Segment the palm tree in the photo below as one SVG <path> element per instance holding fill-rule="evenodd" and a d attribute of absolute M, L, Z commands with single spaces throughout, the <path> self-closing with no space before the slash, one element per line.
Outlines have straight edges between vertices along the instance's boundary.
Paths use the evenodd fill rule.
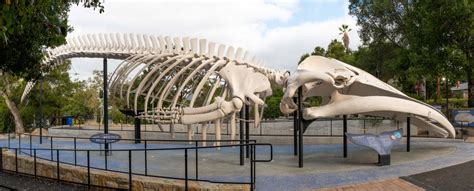
<path fill-rule="evenodd" d="M 343 26 L 339 27 L 340 33 L 339 35 L 343 35 L 342 40 L 344 44 L 344 46 L 346 50 L 346 52 L 349 52 L 349 44 L 350 40 L 348 35 L 347 33 L 352 30 L 348 27 L 348 25 L 343 24 L 341 25 Z"/>

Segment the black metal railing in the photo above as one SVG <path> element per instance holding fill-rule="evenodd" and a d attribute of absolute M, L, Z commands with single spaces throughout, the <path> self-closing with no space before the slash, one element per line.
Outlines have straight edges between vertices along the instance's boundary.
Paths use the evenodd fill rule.
<path fill-rule="evenodd" d="M 79 182 L 71 182 L 84 185 L 91 187 L 108 188 L 98 185 L 91 185 L 91 179 L 90 169 L 103 170 L 113 172 L 128 174 L 129 180 L 129 189 L 132 189 L 132 175 L 136 175 L 152 177 L 164 178 L 181 180 L 185 180 L 185 189 L 188 190 L 188 181 L 204 181 L 213 183 L 236 184 L 249 184 L 252 190 L 255 190 L 256 174 L 256 162 L 269 162 L 273 160 L 273 145 L 266 143 L 258 143 L 254 140 L 250 140 L 249 143 L 241 143 L 240 140 L 176 140 L 160 140 L 154 139 L 140 140 L 144 142 L 144 148 L 134 149 L 77 149 L 77 140 L 88 139 L 90 138 L 55 136 L 43 136 L 50 141 L 50 148 L 34 148 L 32 142 L 32 138 L 38 135 L 25 134 L 29 137 L 29 143 L 27 147 L 22 147 L 22 135 L 17 133 L 18 147 L 11 147 L 12 140 L 9 133 L 7 147 L 1 147 L 15 151 L 15 170 L 12 172 L 30 175 L 34 176 L 35 178 L 39 177 L 37 171 L 37 159 L 48 160 L 56 163 L 56 180 L 59 181 L 69 182 L 60 178 L 60 165 L 73 165 L 87 168 L 87 175 L 88 179 L 87 183 Z M 231 147 L 238 147 L 242 149 L 248 146 L 250 149 L 250 177 L 250 181 L 222 181 L 199 178 L 199 150 L 206 149 L 213 149 Z M 148 160 L 147 153 L 153 151 L 183 151 L 184 160 L 184 177 L 177 177 L 158 175 L 153 175 L 148 172 Z M 128 169 L 124 171 L 120 170 L 116 170 L 108 168 L 108 160 L 107 152 L 123 152 L 128 153 Z M 18 171 L 18 153 L 33 157 L 34 172 L 30 174 Z M 133 172 L 133 162 L 132 160 L 134 152 L 143 152 L 145 156 L 144 161 L 145 168 L 144 173 L 137 172 Z M 194 142 L 193 146 L 184 146 L 168 148 L 148 148 L 149 142 L 176 142 L 185 143 Z M 104 168 L 91 166 L 91 152 L 104 152 Z M 59 148 L 54 148 L 54 140 L 65 139 L 74 141 L 73 148 L 69 149 Z M 269 147 L 269 159 L 257 159 L 257 147 Z M 194 151 L 195 157 L 194 178 L 189 177 L 190 168 L 188 164 L 190 160 L 188 154 Z M 60 153 L 73 152 L 74 162 L 60 161 Z M 82 165 L 78 164 L 77 152 L 86 152 L 86 165 Z M 207 142 L 214 143 L 218 142 L 223 143 L 228 142 L 228 145 L 210 146 L 198 146 L 199 142 Z M 51 157 L 42 157 L 38 155 L 38 151 L 45 151 L 50 152 Z M 3 168 L 3 151 L 0 155 L 0 170 L 10 171 Z M 135 139 L 121 139 L 121 141 L 135 141 Z M 241 154 L 239 159 L 243 160 L 243 155 Z M 56 154 L 56 160 L 54 160 L 54 154 Z"/>
<path fill-rule="evenodd" d="M 326 123 L 323 128 L 327 128 L 319 131 L 312 131 L 311 124 L 304 136 L 307 137 L 343 137 L 343 132 L 342 128 L 343 118 L 321 118 L 312 124 L 322 123 Z M 361 123 L 356 127 L 349 125 L 348 127 L 348 131 L 363 133 L 363 134 L 370 133 L 374 133 L 375 128 L 381 121 L 390 121 L 398 129 L 402 128 L 399 121 L 391 119 L 379 118 L 347 118 L 347 122 L 356 121 Z M 277 120 L 262 120 L 260 126 L 257 128 L 252 128 L 248 136 L 280 136 L 284 137 L 293 136 L 293 134 L 290 130 L 286 133 L 282 132 L 276 133 L 272 133 L 271 130 L 265 130 L 274 127 L 274 123 L 288 123 L 289 127 L 293 126 L 293 119 L 279 119 Z M 464 129 L 470 127 L 469 124 L 461 121 L 452 121 L 452 125 L 464 132 Z M 110 129 L 109 131 L 121 131 L 130 132 L 134 131 L 133 126 L 123 127 L 123 124 L 120 124 L 120 127 Z M 230 135 L 229 121 L 225 121 L 223 130 L 222 135 Z M 147 124 L 145 122 L 143 132 L 163 132 L 159 130 L 147 128 Z M 89 128 L 83 125 L 79 130 L 101 130 L 93 127 Z M 427 133 L 426 135 L 412 135 L 412 137 L 431 137 L 436 138 L 439 136 L 431 136 Z M 175 130 L 174 134 L 186 134 L 189 132 Z M 195 134 L 203 134 L 197 126 Z M 71 129 L 66 126 L 58 126 L 58 128 L 67 129 Z M 148 126 L 152 126 L 155 124 L 148 124 Z"/>

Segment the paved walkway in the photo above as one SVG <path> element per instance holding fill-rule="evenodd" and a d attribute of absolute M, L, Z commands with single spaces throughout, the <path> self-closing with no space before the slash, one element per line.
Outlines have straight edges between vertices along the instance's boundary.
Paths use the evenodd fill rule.
<path fill-rule="evenodd" d="M 0 172 L 0 191 L 11 191 L 15 190 L 36 191 L 41 191 L 39 190 L 47 191 L 66 191 L 64 190 L 72 191 L 87 190 L 87 187 L 77 185 L 61 183 L 58 183 L 54 181 L 43 179 L 35 179 L 31 177 L 17 175 L 10 173 L 4 173 Z"/>
<path fill-rule="evenodd" d="M 394 179 L 390 179 L 378 181 L 363 183 L 349 185 L 330 188 L 324 188 L 315 190 L 318 191 L 342 191 L 346 190 L 355 191 L 421 191 L 426 190 L 406 181 L 402 180 L 398 178 L 392 178 Z"/>
<path fill-rule="evenodd" d="M 411 152 L 406 152 L 404 144 L 395 147 L 392 154 L 392 165 L 380 167 L 376 166 L 377 156 L 373 151 L 353 145 L 349 145 L 348 158 L 342 158 L 342 145 L 337 144 L 329 145 L 305 145 L 305 168 L 297 168 L 297 157 L 293 155 L 293 147 L 289 145 L 274 145 L 274 160 L 270 163 L 257 163 L 257 190 L 301 190 L 334 187 L 388 179 L 411 175 L 447 167 L 474 160 L 474 144 L 465 143 L 460 140 L 413 138 Z M 248 160 L 244 166 L 238 165 L 239 148 L 224 148 L 219 150 L 213 149 L 207 149 L 199 151 L 199 178 L 215 181 L 248 181 L 250 174 Z M 148 151 L 148 173 L 154 175 L 165 175 L 175 177 L 184 177 L 184 151 Z M 108 157 L 108 169 L 128 171 L 128 153 L 115 151 L 113 156 Z M 133 152 L 133 172 L 144 173 L 144 152 Z M 104 168 L 104 156 L 97 153 L 92 153 L 92 166 L 98 168 Z M 118 143 L 112 148 L 117 149 L 124 149 L 143 148 L 143 144 Z M 190 150 L 188 163 L 190 169 L 189 173 L 193 179 L 195 174 L 194 168 L 195 160 L 194 150 Z M 149 144 L 147 148 L 162 148 L 192 146 L 185 144 Z M 54 148 L 73 148 L 72 141 L 54 140 Z M 86 141 L 81 141 L 77 143 L 79 149 L 96 149 L 100 146 Z M 73 152 L 60 152 L 60 161 L 74 162 Z M 50 148 L 50 142 L 45 140 L 40 146 L 37 139 L 33 139 L 32 145 L 36 148 Z M 268 157 L 268 148 L 259 148 L 257 159 L 263 159 Z M 78 152 L 78 164 L 85 165 L 85 152 Z M 37 154 L 45 158 L 50 158 L 50 151 L 42 151 Z M 22 147 L 29 147 L 28 139 L 22 139 Z M 0 140 L 0 146 L 7 144 L 6 140 Z M 18 145 L 17 140 L 11 142 L 11 146 Z"/>

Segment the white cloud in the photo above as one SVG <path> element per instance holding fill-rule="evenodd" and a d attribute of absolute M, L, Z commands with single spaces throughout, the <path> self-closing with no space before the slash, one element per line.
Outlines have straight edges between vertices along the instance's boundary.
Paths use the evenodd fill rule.
<path fill-rule="evenodd" d="M 348 16 L 342 16 L 336 19 L 318 22 L 308 21 L 298 24 L 287 23 L 294 15 L 298 5 L 298 0 L 246 0 L 242 1 L 218 0 L 208 0 L 194 1 L 188 0 L 172 1 L 168 0 L 124 1 L 109 1 L 105 2 L 105 13 L 101 14 L 96 11 L 79 7 L 72 7 L 70 15 L 70 23 L 75 29 L 71 36 L 89 33 L 142 33 L 175 36 L 185 36 L 205 38 L 215 42 L 242 48 L 250 51 L 258 57 L 264 60 L 267 67 L 294 70 L 299 58 L 303 53 L 310 52 L 316 46 L 326 47 L 330 40 L 339 37 L 338 27 L 342 24 L 348 24 L 355 27 L 355 19 Z M 80 79 L 85 79 L 91 75 L 93 69 L 101 69 L 100 58 L 91 65 L 89 59 L 85 61 L 76 59 L 73 66 L 80 75 Z M 354 29 L 350 34 L 352 48 L 358 47 L 360 41 Z M 286 23 L 284 27 L 267 28 L 267 22 L 277 22 Z M 340 10 L 343 14 L 347 15 L 346 10 Z M 91 72 L 82 74 L 87 70 Z"/>

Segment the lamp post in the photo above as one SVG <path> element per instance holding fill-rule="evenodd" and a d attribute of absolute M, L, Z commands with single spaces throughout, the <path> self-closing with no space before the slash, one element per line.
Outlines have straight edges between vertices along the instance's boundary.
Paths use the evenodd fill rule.
<path fill-rule="evenodd" d="M 448 90 L 449 92 L 448 87 L 448 79 L 444 77 L 441 79 L 444 81 L 445 85 L 445 91 L 446 107 L 446 116 L 448 119 L 449 121 L 449 100 L 448 98 L 449 94 Z"/>

